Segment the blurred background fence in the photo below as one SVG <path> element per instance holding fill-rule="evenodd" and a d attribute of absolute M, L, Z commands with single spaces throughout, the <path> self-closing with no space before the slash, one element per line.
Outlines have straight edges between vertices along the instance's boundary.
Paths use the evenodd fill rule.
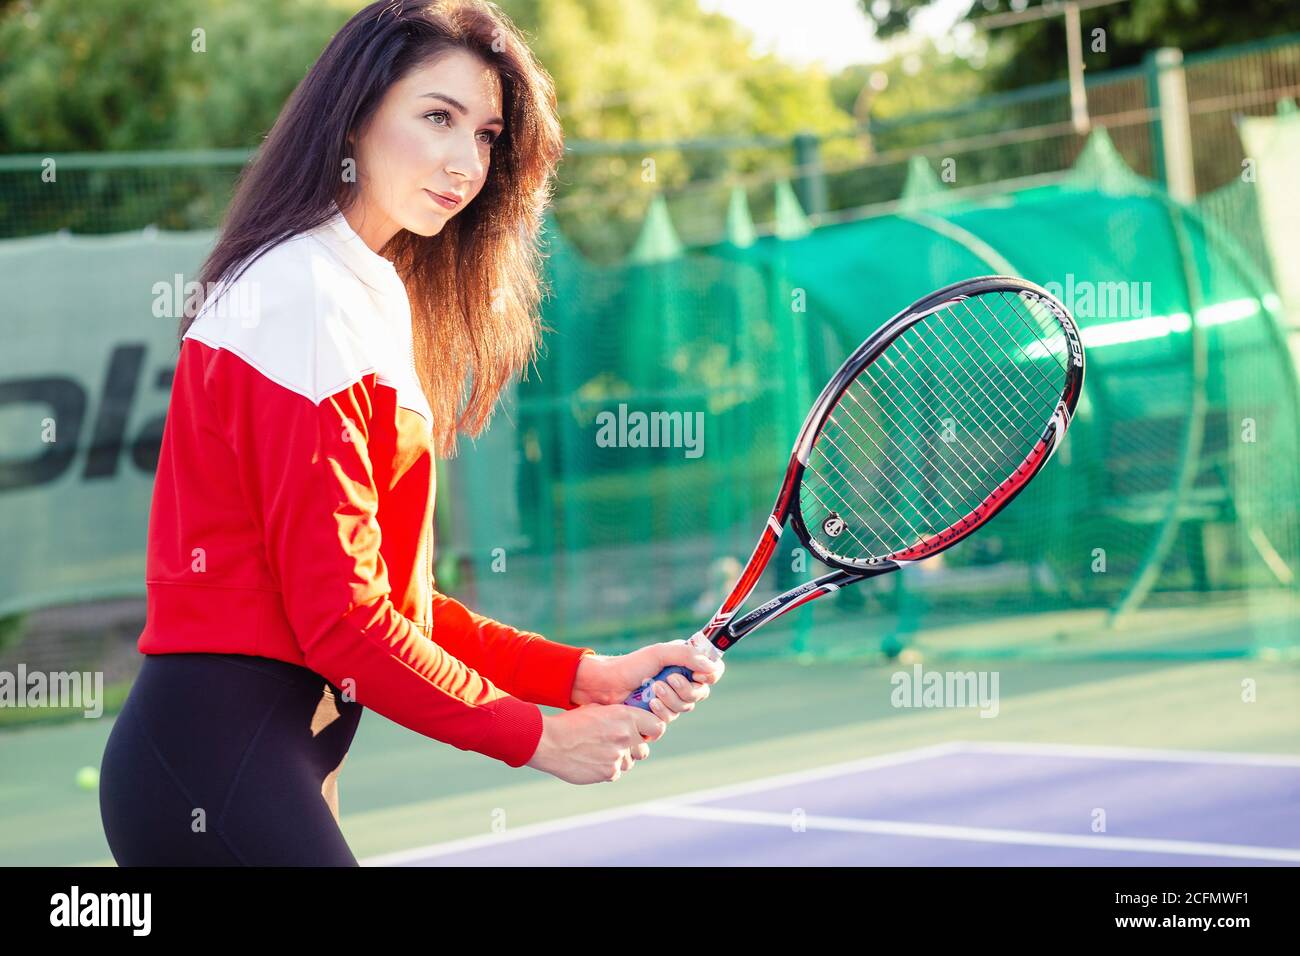
<path fill-rule="evenodd" d="M 872 119 L 843 132 L 665 141 L 570 142 L 554 211 L 564 235 L 590 258 L 618 261 L 617 249 L 628 250 L 653 197 L 663 197 L 677 232 L 688 245 L 720 240 L 734 187 L 744 188 L 754 219 L 770 228 L 775 216 L 774 185 L 788 179 L 811 222 L 839 221 L 886 208 L 899 199 L 913 157 L 926 157 L 944 181 L 960 189 L 1005 188 L 1007 180 L 1060 176 L 1072 167 L 1092 127 L 1104 127 L 1131 170 L 1169 186 L 1177 165 L 1192 164 L 1191 188 L 1174 181 L 1174 196 L 1186 201 L 1240 181 L 1246 156 L 1235 128 L 1240 117 L 1275 115 L 1279 103 L 1300 96 L 1300 35 L 1287 35 L 1184 57 L 1176 51 L 1162 63 L 1160 50 L 1151 51 L 1141 67 L 1109 71 L 1086 78 L 1090 127 L 1080 128 L 1072 121 L 1069 84 L 1063 80 L 984 97 L 943 110 Z M 61 174 L 76 178 L 70 187 L 52 191 L 38 175 L 50 156 L 0 156 L 0 237 L 11 238 L 68 230 L 78 234 L 113 233 L 150 226 L 164 230 L 215 229 L 250 149 L 144 152 L 54 156 Z M 1168 158 L 1161 109 L 1186 116 L 1187 135 L 1171 144 L 1177 155 Z M 1162 78 L 1185 91 L 1185 103 L 1161 102 Z M 659 187 L 659 169 L 681 167 L 683 182 Z"/>
<path fill-rule="evenodd" d="M 1297 575 L 1300 570 L 1300 406 L 1296 384 L 1295 228 L 1272 214 L 1298 176 L 1293 98 L 1300 92 L 1300 36 L 1194 55 L 1155 51 L 1142 66 L 1089 77 L 1087 123 L 1073 116 L 1066 82 L 1036 86 L 945 110 L 866 122 L 845 133 L 664 142 L 571 143 L 548 232 L 547 348 L 533 376 L 512 390 L 490 432 L 443 467 L 438 516 L 438 586 L 492 615 L 566 641 L 615 649 L 648 637 L 686 636 L 708 616 L 753 543 L 806 405 L 844 354 L 888 316 L 931 288 L 975 273 L 1010 272 L 1053 287 L 1080 316 L 1091 363 L 1079 420 L 1054 466 L 989 529 L 942 558 L 814 606 L 739 653 L 829 656 L 911 646 L 953 655 L 1290 656 L 1297 646 Z M 140 595 L 149 486 L 176 347 L 168 291 L 198 270 L 247 150 L 0 157 L 0 299 L 32 320 L 10 324 L 0 388 L 0 508 L 11 545 L 0 556 L 0 611 L 15 615 L 49 605 Z M 620 409 L 703 423 L 702 447 L 603 447 L 597 417 Z M 762 587 L 783 587 L 811 570 L 789 537 Z M 61 443 L 35 438 L 18 408 L 58 408 Z M 0 656 L 30 658 L 19 637 Z M 54 167 L 63 188 L 50 190 L 40 174 Z"/>

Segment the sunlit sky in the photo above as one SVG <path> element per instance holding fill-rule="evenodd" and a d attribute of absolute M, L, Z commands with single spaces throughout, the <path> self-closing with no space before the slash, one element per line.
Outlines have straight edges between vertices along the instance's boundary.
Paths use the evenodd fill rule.
<path fill-rule="evenodd" d="M 833 72 L 851 64 L 879 62 L 887 58 L 886 48 L 874 36 L 873 27 L 857 0 L 699 0 L 700 8 L 725 15 L 745 26 L 754 35 L 757 51 L 775 53 L 785 60 L 804 65 L 819 61 Z M 969 8 L 972 0 L 941 0 L 933 8 L 918 16 L 912 25 L 916 31 L 933 36 L 942 35 Z"/>

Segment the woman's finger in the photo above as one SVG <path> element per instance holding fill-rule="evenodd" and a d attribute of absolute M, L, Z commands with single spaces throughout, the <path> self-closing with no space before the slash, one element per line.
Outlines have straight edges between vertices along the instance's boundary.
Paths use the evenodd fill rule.
<path fill-rule="evenodd" d="M 725 670 L 725 665 L 721 660 L 715 661 L 710 661 L 702 657 L 698 657 L 692 666 L 692 678 L 696 683 L 705 684 L 716 683 L 722 676 Z"/>
<path fill-rule="evenodd" d="M 695 703 L 706 699 L 711 692 L 710 687 L 707 683 L 699 683 L 693 682 L 680 675 L 675 674 L 669 676 L 668 681 L 679 697 L 685 703 Z"/>
<path fill-rule="evenodd" d="M 656 696 L 652 697 L 650 702 L 651 712 L 662 720 L 666 724 L 670 723 L 678 717 L 683 712 L 689 708 L 683 706 L 681 710 L 675 710 L 670 707 L 659 694 L 660 692 L 656 690 Z"/>
<path fill-rule="evenodd" d="M 680 685 L 684 683 L 687 688 L 691 686 L 689 681 L 679 675 L 671 675 L 666 682 L 658 682 L 656 686 L 657 697 L 676 715 L 690 711 L 694 706 L 694 695 L 688 690 L 683 690 Z"/>

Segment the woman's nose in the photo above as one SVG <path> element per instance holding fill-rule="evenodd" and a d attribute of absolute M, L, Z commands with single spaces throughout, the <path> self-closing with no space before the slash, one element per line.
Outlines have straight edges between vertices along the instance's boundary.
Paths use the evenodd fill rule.
<path fill-rule="evenodd" d="M 447 159 L 446 170 L 449 174 L 462 176 L 471 181 L 475 180 L 482 175 L 483 165 L 479 152 L 478 143 L 472 134 L 469 138 L 457 137 L 454 147 Z"/>

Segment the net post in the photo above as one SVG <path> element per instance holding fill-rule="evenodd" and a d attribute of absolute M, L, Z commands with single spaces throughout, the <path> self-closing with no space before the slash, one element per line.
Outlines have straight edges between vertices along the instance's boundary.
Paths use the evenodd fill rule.
<path fill-rule="evenodd" d="M 1091 127 L 1084 76 L 1084 65 L 1082 55 L 1082 33 L 1078 3 L 1071 2 L 1066 4 L 1064 10 L 1068 55 L 1071 115 L 1075 131 L 1080 135 L 1086 135 Z"/>
<path fill-rule="evenodd" d="M 1176 200 L 1183 203 L 1193 202 L 1196 197 L 1196 189 L 1191 136 L 1191 128 L 1182 50 L 1175 48 L 1160 48 L 1151 56 L 1151 65 L 1155 75 L 1154 89 L 1158 119 L 1158 130 L 1162 159 L 1162 177 L 1167 192 Z"/>

